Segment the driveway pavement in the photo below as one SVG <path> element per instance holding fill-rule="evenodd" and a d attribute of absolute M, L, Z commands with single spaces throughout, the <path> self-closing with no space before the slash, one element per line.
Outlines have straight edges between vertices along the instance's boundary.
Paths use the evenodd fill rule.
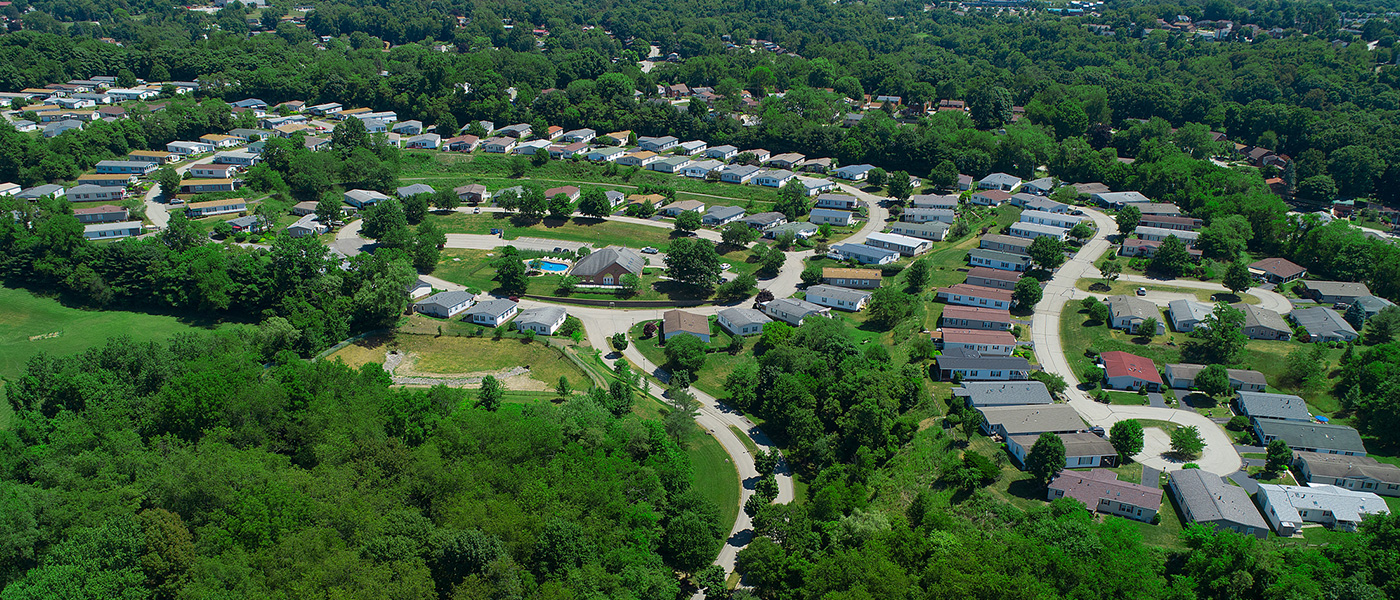
<path fill-rule="evenodd" d="M 1259 489 L 1259 485 L 1257 481 L 1249 477 L 1246 472 L 1238 470 L 1227 475 L 1229 479 L 1237 483 L 1251 495 L 1255 494 Z"/>
<path fill-rule="evenodd" d="M 1207 471 L 1223 475 L 1238 471 L 1241 462 L 1228 437 L 1221 428 L 1203 416 L 1192 411 L 1150 406 L 1128 406 L 1106 405 L 1095 402 L 1078 388 L 1078 375 L 1070 367 L 1061 342 L 1059 329 L 1060 317 L 1068 301 L 1073 298 L 1076 290 L 1075 283 L 1079 278 L 1099 276 L 1093 262 L 1109 249 L 1108 232 L 1116 232 L 1116 225 L 1111 217 L 1092 209 L 1084 209 L 1085 213 L 1094 219 L 1099 232 L 1046 283 L 1042 301 L 1037 305 L 1032 326 L 1032 336 L 1039 359 L 1047 372 L 1060 374 L 1069 384 L 1066 394 L 1070 404 L 1091 424 L 1108 428 L 1115 422 L 1128 418 L 1166 421 L 1197 427 L 1206 443 L 1202 456 L 1194 461 Z M 1170 442 L 1166 433 L 1159 428 L 1149 427 L 1145 431 L 1144 451 L 1134 458 L 1146 466 L 1164 470 L 1178 469 L 1182 461 L 1169 457 Z"/>
<path fill-rule="evenodd" d="M 162 196 L 160 186 L 154 182 L 152 177 L 152 187 L 146 193 L 143 200 L 147 219 L 158 229 L 163 229 L 168 225 L 169 217 L 168 204 L 157 200 Z M 215 156 L 211 155 L 194 161 L 185 161 L 175 167 L 175 171 L 182 176 L 193 166 L 212 163 Z"/>
<path fill-rule="evenodd" d="M 1145 284 L 1204 290 L 1221 293 L 1233 293 L 1224 286 L 1217 283 L 1175 279 L 1166 280 L 1131 274 L 1122 274 L 1118 281 L 1140 284 Z M 1293 308 L 1287 298 L 1271 290 L 1258 287 L 1252 287 L 1244 292 L 1260 299 L 1259 307 L 1286 315 Z M 1166 292 L 1149 290 L 1145 298 L 1163 307 L 1171 300 L 1179 299 L 1198 300 L 1195 294 Z M 1094 267 L 1092 277 L 1101 277 L 1101 273 Z"/>

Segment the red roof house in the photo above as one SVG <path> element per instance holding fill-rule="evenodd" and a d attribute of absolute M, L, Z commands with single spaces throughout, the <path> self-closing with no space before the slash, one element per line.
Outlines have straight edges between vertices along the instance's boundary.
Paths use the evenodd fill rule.
<path fill-rule="evenodd" d="M 1110 351 L 1101 354 L 1100 361 L 1105 372 L 1105 387 L 1117 389 L 1135 390 L 1143 388 L 1150 390 L 1159 390 L 1162 385 L 1162 379 L 1154 363 L 1150 359 L 1120 351 Z"/>

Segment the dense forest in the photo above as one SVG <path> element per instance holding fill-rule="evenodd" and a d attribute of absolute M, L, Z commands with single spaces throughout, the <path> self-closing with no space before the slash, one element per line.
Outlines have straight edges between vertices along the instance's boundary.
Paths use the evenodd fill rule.
<path fill-rule="evenodd" d="M 717 509 L 691 487 L 691 465 L 658 422 L 615 416 L 590 393 L 558 405 L 474 406 L 462 390 L 439 387 L 423 390 L 390 389 L 388 376 L 377 363 L 355 371 L 337 362 L 263 364 L 256 334 L 243 330 L 227 334 L 179 337 L 162 346 L 117 339 L 73 357 L 37 356 L 5 392 L 16 414 L 0 436 L 0 599 L 272 598 L 313 597 L 364 598 L 677 598 L 680 592 L 673 569 L 692 571 L 710 562 L 725 531 Z"/>

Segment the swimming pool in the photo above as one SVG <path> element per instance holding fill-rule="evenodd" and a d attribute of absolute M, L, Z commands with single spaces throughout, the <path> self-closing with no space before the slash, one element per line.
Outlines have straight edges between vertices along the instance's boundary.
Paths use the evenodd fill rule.
<path fill-rule="evenodd" d="M 540 268 L 546 272 L 555 272 L 553 273 L 568 271 L 569 265 L 560 262 L 548 261 L 540 261 Z"/>

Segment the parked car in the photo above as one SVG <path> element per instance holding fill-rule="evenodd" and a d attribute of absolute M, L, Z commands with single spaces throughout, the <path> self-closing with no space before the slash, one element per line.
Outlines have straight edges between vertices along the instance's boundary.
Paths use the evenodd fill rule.
<path fill-rule="evenodd" d="M 640 251 L 644 254 L 656 254 L 660 251 L 653 247 L 645 247 Z"/>
<path fill-rule="evenodd" d="M 1145 287 L 1139 287 L 1135 293 L 1139 296 L 1144 296 L 1148 293 Z"/>

